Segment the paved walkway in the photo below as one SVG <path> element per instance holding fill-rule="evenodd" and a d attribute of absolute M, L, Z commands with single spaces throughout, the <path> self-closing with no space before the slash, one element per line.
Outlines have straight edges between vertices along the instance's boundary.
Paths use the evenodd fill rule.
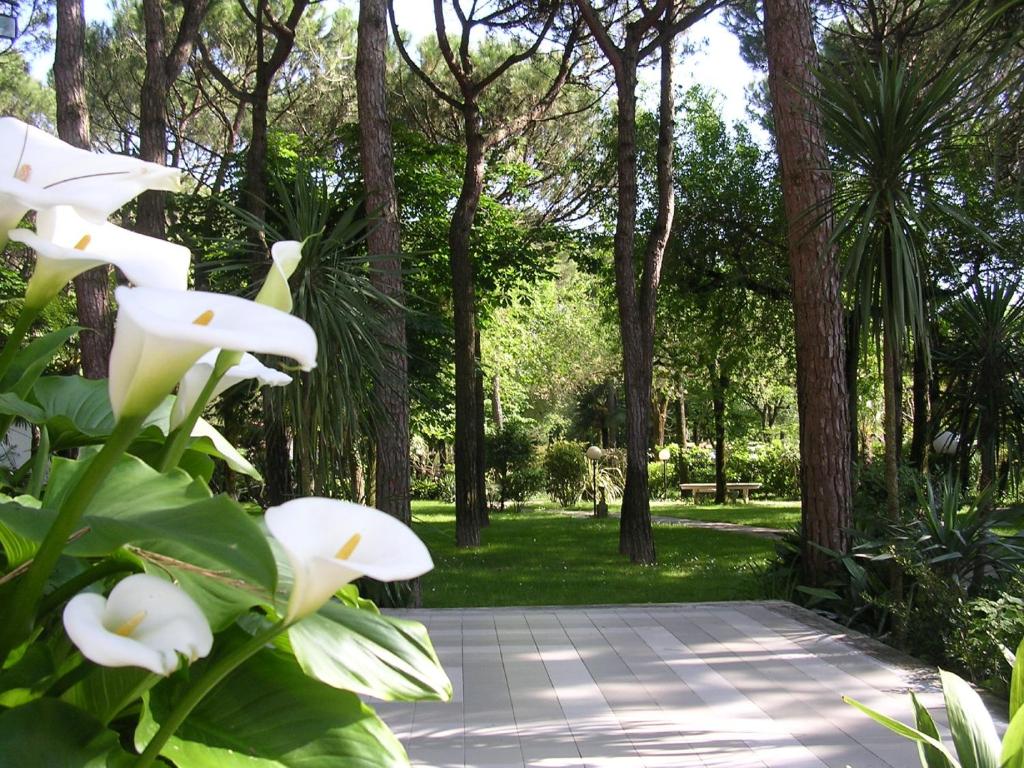
<path fill-rule="evenodd" d="M 941 707 L 941 694 L 932 675 L 877 652 L 878 645 L 858 635 L 848 638 L 839 627 L 783 602 L 606 607 L 437 610 L 397 612 L 426 624 L 455 689 L 453 703 L 376 703 L 376 707 L 406 746 L 414 765 L 435 768 L 487 768 L 533 766 L 540 768 L 861 768 L 912 768 L 919 765 L 914 747 L 841 702 L 844 693 L 892 716 L 909 720 L 911 689 L 934 711 Z"/>

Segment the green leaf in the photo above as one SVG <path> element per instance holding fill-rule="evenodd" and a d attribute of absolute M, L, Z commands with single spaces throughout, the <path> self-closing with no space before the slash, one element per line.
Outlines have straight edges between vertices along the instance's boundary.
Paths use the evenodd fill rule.
<path fill-rule="evenodd" d="M 1009 716 L 1011 720 L 1014 718 L 1024 702 L 1024 639 L 1018 646 L 1015 654 L 1011 679 L 1009 702 Z"/>
<path fill-rule="evenodd" d="M 835 591 L 826 589 L 799 585 L 796 589 L 814 597 L 825 600 L 839 600 L 840 596 Z"/>
<path fill-rule="evenodd" d="M 80 525 L 89 531 L 66 547 L 67 554 L 86 557 L 106 556 L 127 543 L 144 549 L 143 557 L 156 564 L 196 569 L 212 578 L 220 578 L 227 581 L 240 580 L 273 594 L 277 580 L 275 561 L 266 538 L 259 526 L 237 503 L 225 496 L 212 497 L 204 484 L 193 480 L 180 469 L 163 475 L 136 457 L 126 455 L 115 467 L 87 509 Z M 22 536 L 38 541 L 44 536 L 56 515 L 54 508 L 32 509 L 16 502 L 0 505 L 0 521 Z M 47 501 L 55 493 L 57 505 L 80 472 L 87 470 L 88 463 L 55 459 Z"/>
<path fill-rule="evenodd" d="M 919 743 L 925 743 L 947 758 L 953 768 L 962 768 L 959 763 L 942 743 L 931 736 L 874 710 L 847 696 L 842 696 L 843 701 L 859 710 L 880 724 L 903 737 Z"/>
<path fill-rule="evenodd" d="M 42 409 L 20 398 L 16 395 L 10 392 L 0 393 L 0 413 L 17 417 L 34 424 L 41 424 L 45 422 L 46 415 Z"/>
<path fill-rule="evenodd" d="M 0 754 L 0 768 L 21 768 L 44 765 L 48 768 L 105 768 L 109 755 L 126 755 L 119 747 L 116 733 L 106 729 L 92 716 L 72 705 L 55 699 L 43 698 L 0 713 L 0 742 L 4 747 Z"/>
<path fill-rule="evenodd" d="M 1024 768 L 1024 711 L 1019 710 L 1012 718 L 1003 738 L 1000 755 L 1000 768 Z"/>
<path fill-rule="evenodd" d="M 981 699 L 971 686 L 955 674 L 940 670 L 947 715 L 952 736 L 958 757 L 963 768 L 999 768 L 1000 741 L 990 715 Z"/>
<path fill-rule="evenodd" d="M 40 378 L 32 389 L 32 397 L 45 415 L 45 423 L 50 432 L 53 449 L 57 450 L 100 443 L 111 434 L 115 423 L 109 398 L 107 379 L 92 380 L 77 376 L 53 377 Z M 143 426 L 143 434 L 157 439 L 165 432 L 173 399 L 168 396 L 146 420 Z"/>
<path fill-rule="evenodd" d="M 319 613 L 307 617 L 288 630 L 287 637 L 292 651 L 306 674 L 336 688 L 374 696 L 386 700 L 450 700 L 452 692 L 451 683 L 442 668 L 425 629 L 421 623 L 385 616 L 331 602 L 324 606 Z"/>
<path fill-rule="evenodd" d="M 129 667 L 121 668 L 110 668 L 97 666 L 82 680 L 70 688 L 61 696 L 61 700 L 74 705 L 98 718 L 100 722 L 107 723 L 134 701 L 138 700 L 146 690 L 161 681 L 161 677 L 142 669 Z"/>
<path fill-rule="evenodd" d="M 920 703 L 915 694 L 911 693 L 912 704 L 915 712 L 915 719 L 918 730 L 936 740 L 941 741 L 940 735 L 932 717 L 926 708 Z M 922 764 L 928 768 L 951 768 L 951 764 L 945 755 L 935 749 L 930 745 L 924 742 L 917 742 L 918 749 Z"/>
<path fill-rule="evenodd" d="M 240 666 L 206 696 L 161 751 L 178 765 L 193 768 L 379 768 L 410 765 L 403 747 L 378 717 L 352 693 L 336 690 L 305 675 L 294 660 L 265 649 Z M 174 678 L 150 692 L 135 738 L 137 749 L 143 749 L 182 692 L 182 681 Z M 200 674 L 206 663 L 193 667 L 192 676 Z"/>
<path fill-rule="evenodd" d="M 82 329 L 78 327 L 70 326 L 43 336 L 34 340 L 17 353 L 0 383 L 0 390 L 7 392 L 14 392 L 23 397 L 31 390 L 33 384 L 63 345 Z"/>
<path fill-rule="evenodd" d="M 33 557 L 38 548 L 38 542 L 21 535 L 5 524 L 0 521 L 0 544 L 7 559 L 8 568 L 12 569 Z M 3 500 L 16 503 L 23 507 L 30 508 L 38 508 L 40 502 L 32 496 L 19 496 L 12 500 L 5 499 Z"/>

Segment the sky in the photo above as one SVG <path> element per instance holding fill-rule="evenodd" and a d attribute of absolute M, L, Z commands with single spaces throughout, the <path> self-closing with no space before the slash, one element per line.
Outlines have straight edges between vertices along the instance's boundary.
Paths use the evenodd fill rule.
<path fill-rule="evenodd" d="M 687 40 L 699 48 L 696 54 L 680 59 L 674 74 L 676 81 L 683 89 L 696 83 L 719 93 L 719 104 L 726 122 L 746 121 L 746 89 L 759 75 L 751 70 L 741 58 L 737 40 L 721 23 L 721 13 L 717 12 L 687 31 Z M 423 0 L 395 0 L 399 28 L 410 33 L 414 41 L 433 33 L 433 17 L 431 5 Z M 84 0 L 86 21 L 97 21 L 109 19 L 110 13 L 107 0 Z M 656 72 L 652 71 L 641 82 L 656 100 Z M 44 73 L 51 63 L 38 60 L 32 68 L 37 74 Z M 340 0 L 343 4 L 356 8 L 356 0 Z M 756 126 L 753 130 L 758 136 Z"/>

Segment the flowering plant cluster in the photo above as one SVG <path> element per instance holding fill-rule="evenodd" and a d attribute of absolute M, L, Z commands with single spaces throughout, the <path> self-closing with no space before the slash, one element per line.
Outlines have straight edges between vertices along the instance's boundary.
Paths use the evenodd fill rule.
<path fill-rule="evenodd" d="M 201 415 L 206 405 L 226 389 L 249 378 L 269 386 L 286 385 L 291 376 L 261 363 L 252 353 L 285 357 L 304 371 L 316 366 L 317 339 L 309 325 L 292 315 L 288 278 L 301 262 L 301 242 L 279 242 L 272 249 L 273 263 L 255 300 L 188 290 L 189 249 L 115 227 L 106 218 L 144 189 L 177 190 L 179 172 L 139 160 L 78 150 L 9 117 L 0 121 L 0 249 L 11 239 L 33 249 L 36 258 L 20 315 L 0 355 L 0 431 L 5 434 L 16 417 L 35 425 L 40 439 L 31 459 L 9 477 L 0 504 L 0 758 L 3 765 L 146 766 L 159 759 L 180 766 L 407 766 L 406 752 L 359 695 L 390 699 L 448 699 L 452 690 L 421 624 L 383 616 L 350 583 L 364 575 L 383 581 L 413 579 L 433 567 L 428 551 L 408 527 L 382 512 L 346 502 L 319 498 L 293 500 L 256 517 L 207 486 L 214 460 L 258 478 L 255 468 Z M 93 266 L 116 265 L 132 284 L 115 290 L 118 310 L 107 381 L 42 375 L 50 360 L 80 329 L 66 328 L 23 344 L 36 317 L 72 278 Z M 33 210 L 35 230 L 15 228 Z"/>

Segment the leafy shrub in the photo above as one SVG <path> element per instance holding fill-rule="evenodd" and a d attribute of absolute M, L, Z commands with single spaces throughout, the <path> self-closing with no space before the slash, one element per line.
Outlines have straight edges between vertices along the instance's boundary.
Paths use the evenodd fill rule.
<path fill-rule="evenodd" d="M 573 506 L 579 501 L 586 487 L 589 469 L 582 445 L 570 442 L 555 442 L 549 446 L 544 458 L 544 467 L 547 491 L 556 502 L 566 508 Z"/>
<path fill-rule="evenodd" d="M 714 459 L 711 450 L 700 446 L 694 446 L 678 452 L 678 460 L 679 481 L 692 483 L 707 482 L 715 482 L 715 472 Z"/>
<path fill-rule="evenodd" d="M 532 496 L 545 489 L 545 476 L 544 469 L 534 464 L 525 467 L 521 467 L 509 473 L 503 486 L 506 500 L 512 502 L 512 507 L 515 512 L 521 512 L 526 501 Z"/>
<path fill-rule="evenodd" d="M 501 430 L 487 437 L 487 456 L 488 468 L 493 473 L 499 507 L 504 510 L 505 501 L 514 501 L 521 505 L 531 493 L 541 490 L 536 485 L 536 473 L 531 472 L 535 462 L 535 447 L 524 422 L 516 420 L 507 420 Z"/>
<path fill-rule="evenodd" d="M 455 503 L 455 477 L 454 472 L 449 470 L 436 477 L 427 476 L 423 477 L 414 477 L 411 482 L 411 498 L 421 500 L 438 501 L 448 503 Z"/>
<path fill-rule="evenodd" d="M 670 461 L 664 463 L 660 461 L 652 462 L 648 465 L 649 488 L 650 498 L 657 499 L 679 498 L 678 474 L 675 461 Z"/>
<path fill-rule="evenodd" d="M 761 491 L 771 497 L 787 499 L 798 499 L 800 495 L 800 459 L 798 445 L 776 440 L 760 446 L 752 462 L 751 475 L 752 480 L 763 484 Z"/>

